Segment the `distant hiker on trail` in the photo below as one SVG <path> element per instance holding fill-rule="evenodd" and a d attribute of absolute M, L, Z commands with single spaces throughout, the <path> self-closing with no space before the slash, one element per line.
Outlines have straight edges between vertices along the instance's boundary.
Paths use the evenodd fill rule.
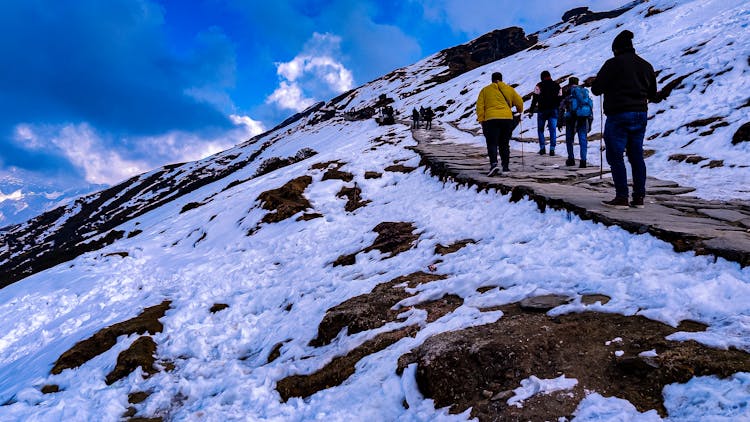
<path fill-rule="evenodd" d="M 412 115 L 413 122 L 413 126 L 411 126 L 415 129 L 418 129 L 419 127 L 420 116 L 419 111 L 415 108 L 413 108 Z"/>
<path fill-rule="evenodd" d="M 483 88 L 479 94 L 476 105 L 477 120 L 481 125 L 486 141 L 490 165 L 488 176 L 493 176 L 499 173 L 497 158 L 499 148 L 502 167 L 502 171 L 509 171 L 509 161 L 510 155 L 509 142 L 514 126 L 511 106 L 515 106 L 517 113 L 523 113 L 523 100 L 513 88 L 502 82 L 502 73 L 496 72 L 491 75 L 491 83 Z"/>
<path fill-rule="evenodd" d="M 424 115 L 423 117 L 426 123 L 425 126 L 426 129 L 431 129 L 431 123 L 433 119 L 435 114 L 431 107 L 427 107 L 425 110 Z"/>
<path fill-rule="evenodd" d="M 563 88 L 563 99 L 560 103 L 558 115 L 563 116 L 563 124 L 560 126 L 566 128 L 565 136 L 567 152 L 566 166 L 575 166 L 574 151 L 574 141 L 576 133 L 578 134 L 580 154 L 579 168 L 587 168 L 587 133 L 590 129 L 593 118 L 593 103 L 586 88 L 578 85 L 579 81 L 578 77 L 570 77 L 568 85 Z"/>
<path fill-rule="evenodd" d="M 550 140 L 550 150 L 549 155 L 554 157 L 556 144 L 556 129 L 558 117 L 558 107 L 562 94 L 560 85 L 552 80 L 550 72 L 545 70 L 540 75 L 541 81 L 536 84 L 532 97 L 532 102 L 528 112 L 529 118 L 536 112 L 537 114 L 537 121 L 539 144 L 539 154 L 543 156 L 546 152 L 546 141 L 544 135 L 545 123 L 548 127 Z"/>
<path fill-rule="evenodd" d="M 615 198 L 609 201 L 603 201 L 604 205 L 618 209 L 644 208 L 646 169 L 643 153 L 643 143 L 647 122 L 647 101 L 658 102 L 655 72 L 651 64 L 637 55 L 632 43 L 634 35 L 631 31 L 624 30 L 615 37 L 612 44 L 613 57 L 606 61 L 598 73 L 592 85 L 592 91 L 594 95 L 604 94 L 603 110 L 607 117 L 604 132 L 604 138 L 606 149 L 606 158 L 611 170 L 616 192 Z M 622 152 L 626 152 L 631 166 L 633 185 L 632 202 L 628 203 L 628 189 L 626 169 Z"/>

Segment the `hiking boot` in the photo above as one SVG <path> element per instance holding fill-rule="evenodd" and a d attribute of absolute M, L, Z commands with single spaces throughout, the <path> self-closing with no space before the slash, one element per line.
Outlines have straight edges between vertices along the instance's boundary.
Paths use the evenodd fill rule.
<path fill-rule="evenodd" d="M 502 171 L 504 172 L 508 172 L 510 171 L 508 166 L 503 166 Z"/>
<path fill-rule="evenodd" d="M 549 156 L 555 156 L 555 150 L 553 149 L 551 149 L 549 153 Z"/>
<path fill-rule="evenodd" d="M 493 165 L 487 174 L 488 177 L 491 177 L 496 175 L 501 172 L 499 167 L 495 165 L 494 167 Z"/>
<path fill-rule="evenodd" d="M 538 153 L 540 155 L 544 155 L 546 154 L 546 150 L 545 148 L 541 148 Z"/>
<path fill-rule="evenodd" d="M 644 198 L 642 197 L 634 197 L 632 201 L 630 203 L 630 207 L 635 208 L 642 209 L 645 207 L 644 202 Z"/>
<path fill-rule="evenodd" d="M 609 201 L 602 201 L 602 204 L 608 207 L 616 209 L 620 209 L 625 210 L 630 208 L 630 205 L 627 198 L 619 197 L 615 197 L 615 198 Z"/>
<path fill-rule="evenodd" d="M 575 162 L 574 158 L 568 158 L 566 161 L 565 165 L 568 166 L 575 166 Z"/>
<path fill-rule="evenodd" d="M 587 168 L 587 164 L 586 160 L 582 159 L 581 159 L 579 164 L 579 168 Z"/>

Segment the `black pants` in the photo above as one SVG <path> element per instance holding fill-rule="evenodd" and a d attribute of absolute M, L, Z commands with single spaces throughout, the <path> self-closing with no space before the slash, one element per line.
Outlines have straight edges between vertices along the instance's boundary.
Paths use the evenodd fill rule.
<path fill-rule="evenodd" d="M 513 125 L 512 119 L 493 119 L 482 122 L 482 128 L 486 141 L 487 149 L 491 167 L 496 166 L 498 161 L 497 157 L 499 148 L 501 162 L 503 169 L 507 169 L 509 164 L 509 141 L 512 133 Z"/>

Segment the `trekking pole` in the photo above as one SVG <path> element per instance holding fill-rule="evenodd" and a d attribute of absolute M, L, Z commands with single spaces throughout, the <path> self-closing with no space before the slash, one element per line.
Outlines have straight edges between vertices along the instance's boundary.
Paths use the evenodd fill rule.
<path fill-rule="evenodd" d="M 522 170 L 525 170 L 524 157 L 524 143 L 522 138 L 523 128 L 523 123 L 522 125 L 523 120 L 523 116 L 521 114 L 521 118 L 519 122 L 519 135 L 518 139 L 521 144 L 521 154 Z"/>
<path fill-rule="evenodd" d="M 604 171 L 604 147 L 602 146 L 602 142 L 604 139 L 604 108 L 602 108 L 602 97 L 605 95 L 603 94 L 599 96 L 599 176 L 600 180 Z"/>

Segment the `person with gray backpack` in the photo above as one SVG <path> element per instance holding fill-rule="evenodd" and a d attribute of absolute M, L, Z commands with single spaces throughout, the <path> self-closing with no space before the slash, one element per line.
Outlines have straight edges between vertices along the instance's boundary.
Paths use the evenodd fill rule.
<path fill-rule="evenodd" d="M 563 116 L 563 125 L 566 129 L 565 135 L 567 152 L 566 166 L 575 166 L 574 151 L 574 145 L 575 135 L 578 134 L 580 154 L 579 168 L 587 168 L 587 133 L 590 129 L 593 118 L 593 102 L 586 88 L 578 85 L 579 81 L 578 77 L 569 77 L 567 86 L 563 88 L 563 100 L 560 104 L 560 116 Z"/>

